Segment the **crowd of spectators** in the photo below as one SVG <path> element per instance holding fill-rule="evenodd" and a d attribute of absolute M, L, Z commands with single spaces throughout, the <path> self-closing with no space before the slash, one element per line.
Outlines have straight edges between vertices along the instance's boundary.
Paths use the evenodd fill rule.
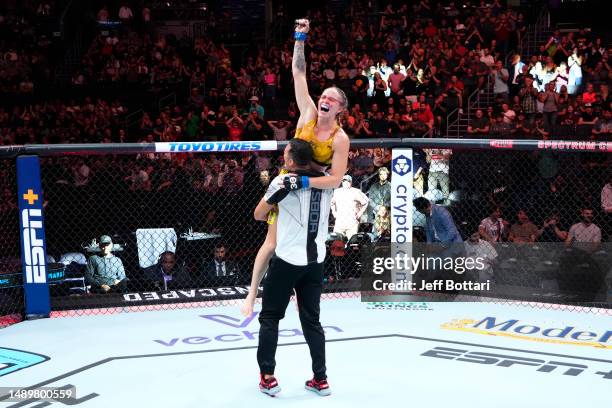
<path fill-rule="evenodd" d="M 524 62 L 518 54 L 513 55 L 506 69 L 499 60 L 492 72 L 495 102 L 485 110 L 476 110 L 468 128 L 468 134 L 477 137 L 494 137 L 507 136 L 519 138 L 551 139 L 575 138 L 597 140 L 610 140 L 612 129 L 612 108 L 609 87 L 612 73 L 608 61 L 612 48 L 603 44 L 603 39 L 584 29 L 574 32 L 563 33 L 556 29 L 546 43 L 541 45 L 539 52 Z"/>
<path fill-rule="evenodd" d="M 306 44 L 310 91 L 315 99 L 325 87 L 335 84 L 347 92 L 351 108 L 340 118 L 346 131 L 354 137 L 377 137 L 398 134 L 421 136 L 435 132 L 443 135 L 446 123 L 467 112 L 467 97 L 477 90 L 484 91 L 490 81 L 496 102 L 486 110 L 473 113 L 468 133 L 481 138 L 508 135 L 540 138 L 567 131 L 570 126 L 588 125 L 589 137 L 605 137 L 611 130 L 610 114 L 608 49 L 601 39 L 586 30 L 563 34 L 556 30 L 537 55 L 523 62 L 520 55 L 508 56 L 521 45 L 528 25 L 521 11 L 502 5 L 500 1 L 434 3 L 427 0 L 397 8 L 390 4 L 374 15 L 364 1 L 355 0 L 344 16 L 334 16 L 318 9 L 308 14 L 314 25 Z M 80 66 L 72 73 L 72 86 L 104 86 L 109 83 L 150 87 L 189 87 L 189 97 L 167 111 L 145 113 L 138 129 L 120 129 L 124 124 L 97 111 L 82 115 L 68 112 L 63 122 L 73 130 L 69 135 L 53 128 L 58 124 L 36 120 L 38 107 L 20 106 L 1 121 L 0 143 L 203 140 L 241 140 L 284 138 L 293 131 L 298 115 L 293 99 L 291 71 L 292 41 L 267 48 L 262 46 L 249 49 L 242 61 L 232 60 L 232 54 L 216 34 L 219 17 L 210 12 L 208 33 L 191 40 L 186 33 L 180 38 L 155 32 L 150 9 L 125 3 L 115 10 L 104 7 L 96 13 L 97 22 L 121 21 L 118 27 L 103 25 L 84 54 Z M 45 62 L 52 55 L 44 36 L 36 36 L 36 18 L 53 13 L 53 2 L 38 2 L 29 15 L 10 13 L 0 19 L 0 27 L 11 36 L 2 37 L 0 79 L 3 88 L 25 93 L 32 92 L 37 82 L 52 75 Z M 91 100 L 55 102 L 56 106 L 79 108 L 92 105 Z M 95 101 L 95 105 L 113 105 L 109 101 Z M 63 134 L 45 138 L 50 133 Z"/>
<path fill-rule="evenodd" d="M 49 20 L 59 11 L 53 7 L 54 1 L 34 1 L 24 0 L 18 9 L 7 8 L 0 5 L 0 94 L 31 94 L 36 88 L 53 79 L 54 73 L 53 69 L 57 58 L 56 51 L 48 24 Z"/>
<path fill-rule="evenodd" d="M 556 125 L 592 123 L 595 137 L 612 129 L 608 88 L 608 51 L 598 38 L 583 30 L 576 34 L 555 32 L 539 54 L 524 62 L 517 56 L 504 63 L 509 52 L 516 49 L 525 35 L 527 21 L 521 13 L 496 1 L 434 3 L 423 0 L 412 6 L 385 6 L 380 14 L 372 14 L 363 1 L 355 1 L 344 16 L 332 16 L 318 10 L 307 15 L 313 22 L 306 47 L 311 95 L 316 98 L 324 88 L 334 83 L 347 92 L 351 107 L 340 119 L 350 136 L 366 138 L 402 134 L 420 136 L 442 129 L 449 113 L 465 114 L 467 96 L 493 82 L 496 104 L 476 113 L 467 131 L 478 138 L 513 133 L 521 137 L 549 138 Z M 73 101 L 56 97 L 30 105 L 0 108 L 0 145 L 35 143 L 79 143 L 146 142 L 188 140 L 282 140 L 292 137 L 299 113 L 294 102 L 291 72 L 292 40 L 270 48 L 261 47 L 250 50 L 243 61 L 234 61 L 227 47 L 213 33 L 191 40 L 156 34 L 151 24 L 149 9 L 124 6 L 118 10 L 99 9 L 98 21 L 122 20 L 122 27 L 98 34 L 88 48 L 71 82 L 74 87 L 132 83 L 147 87 L 188 85 L 189 97 L 157 112 L 145 111 L 136 126 L 126 126 L 125 117 L 130 112 L 124 100 L 89 97 Z M 121 192 L 172 194 L 182 188 L 203 195 L 247 196 L 273 178 L 282 164 L 278 157 L 264 153 L 253 156 L 209 155 L 203 156 L 143 154 L 136 158 L 105 157 L 46 159 L 45 164 L 50 169 L 45 182 L 77 188 L 96 187 L 112 182 L 122 187 Z M 355 186 L 370 182 L 370 176 L 390 163 L 390 152 L 382 149 L 356 149 L 351 152 L 349 170 Z M 539 186 L 553 189 L 560 164 L 553 156 L 532 157 L 530 165 L 539 172 Z M 15 200 L 10 198 L 14 185 L 12 164 L 2 163 L 0 187 L 4 197 L 3 212 L 16 208 Z M 438 182 L 445 195 L 458 188 L 465 169 L 451 161 L 445 164 L 447 182 Z M 21 76 L 49 54 L 34 47 L 24 69 L 14 70 Z M 16 32 L 24 20 L 6 15 L 0 21 L 1 29 Z M 18 54 L 7 41 L 1 40 L 4 62 Z M 205 218 L 212 226 L 219 213 L 210 206 Z M 431 176 L 421 188 L 423 193 L 438 186 Z M 593 180 L 590 197 L 597 195 L 603 186 Z M 18 34 L 28 39 L 36 38 L 21 27 Z M 427 174 L 429 165 L 424 163 L 422 172 Z"/>

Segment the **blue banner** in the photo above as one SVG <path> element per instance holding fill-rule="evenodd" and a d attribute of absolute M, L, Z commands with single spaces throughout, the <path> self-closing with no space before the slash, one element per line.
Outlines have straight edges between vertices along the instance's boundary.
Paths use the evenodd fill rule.
<path fill-rule="evenodd" d="M 40 173 L 40 164 L 38 156 L 19 156 L 17 160 L 18 192 L 18 199 L 20 218 L 20 231 L 22 255 L 22 263 L 26 317 L 48 317 L 50 313 L 50 303 L 49 286 L 47 280 L 46 247 L 43 210 L 43 198 Z"/>

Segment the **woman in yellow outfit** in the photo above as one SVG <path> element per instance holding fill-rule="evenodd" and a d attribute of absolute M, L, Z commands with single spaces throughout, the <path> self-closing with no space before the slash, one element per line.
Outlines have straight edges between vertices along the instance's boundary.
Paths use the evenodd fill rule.
<path fill-rule="evenodd" d="M 304 52 L 304 45 L 309 28 L 309 21 L 305 19 L 297 21 L 292 67 L 296 99 L 300 114 L 295 137 L 308 141 L 313 148 L 314 158 L 312 169 L 321 172 L 327 171 L 329 175 L 314 178 L 298 177 L 298 185 L 290 186 L 287 176 L 284 183 L 286 189 L 305 188 L 329 189 L 339 187 L 347 169 L 350 141 L 347 135 L 339 125 L 338 118 L 348 106 L 348 101 L 344 92 L 338 88 L 331 87 L 324 90 L 317 104 L 311 98 L 308 91 L 306 76 L 306 64 Z M 273 213 L 269 218 L 268 232 L 264 243 L 260 249 L 255 260 L 252 279 L 249 293 L 241 309 L 244 315 L 251 315 L 257 292 L 260 283 L 276 248 L 276 218 Z"/>

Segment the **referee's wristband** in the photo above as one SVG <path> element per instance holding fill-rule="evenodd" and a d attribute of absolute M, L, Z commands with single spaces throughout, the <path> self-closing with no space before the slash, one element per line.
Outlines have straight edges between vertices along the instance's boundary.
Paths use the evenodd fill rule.
<path fill-rule="evenodd" d="M 309 188 L 310 182 L 309 177 L 307 176 L 303 176 L 301 177 L 302 181 L 302 188 Z"/>
<path fill-rule="evenodd" d="M 294 35 L 294 39 L 297 41 L 301 41 L 305 42 L 307 39 L 307 34 L 302 32 L 295 32 Z"/>

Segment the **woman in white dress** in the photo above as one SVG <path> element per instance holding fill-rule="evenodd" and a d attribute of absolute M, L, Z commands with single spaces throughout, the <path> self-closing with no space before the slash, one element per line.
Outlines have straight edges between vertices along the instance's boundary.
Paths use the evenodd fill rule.
<path fill-rule="evenodd" d="M 578 49 L 575 47 L 572 54 L 568 58 L 569 75 L 568 80 L 568 93 L 572 95 L 578 92 L 580 87 L 582 83 L 582 70 L 581 66 L 584 58 L 580 55 L 578 55 Z"/>
<path fill-rule="evenodd" d="M 559 66 L 556 70 L 556 75 L 555 82 L 556 80 L 555 88 L 557 93 L 560 93 L 562 86 L 568 86 L 568 83 L 569 77 L 567 65 L 565 62 L 561 62 Z"/>

